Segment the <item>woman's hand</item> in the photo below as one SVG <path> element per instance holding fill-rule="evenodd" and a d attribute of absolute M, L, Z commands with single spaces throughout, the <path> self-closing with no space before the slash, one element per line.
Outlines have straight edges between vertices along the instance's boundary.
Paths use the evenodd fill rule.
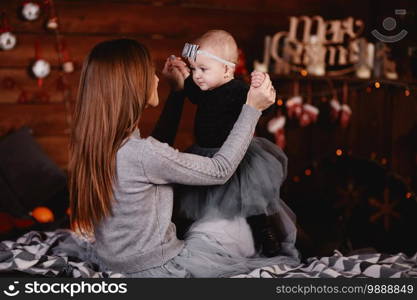
<path fill-rule="evenodd" d="M 247 100 L 246 104 L 251 106 L 260 111 L 262 111 L 269 107 L 275 103 L 276 93 L 275 89 L 272 84 L 269 75 L 265 72 L 265 77 L 263 81 L 260 86 L 256 88 L 252 86 L 250 88 L 247 96 Z"/>
<path fill-rule="evenodd" d="M 167 58 L 162 73 L 169 81 L 172 89 L 176 91 L 182 90 L 184 87 L 184 80 L 190 75 L 190 71 L 185 63 L 178 57 L 172 55 Z"/>

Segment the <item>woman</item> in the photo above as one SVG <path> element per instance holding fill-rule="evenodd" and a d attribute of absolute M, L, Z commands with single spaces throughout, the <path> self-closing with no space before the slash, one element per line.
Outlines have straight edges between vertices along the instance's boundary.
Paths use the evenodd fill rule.
<path fill-rule="evenodd" d="M 158 106 L 157 79 L 147 48 L 137 42 L 128 38 L 103 42 L 95 46 L 85 60 L 81 75 L 77 102 L 75 108 L 70 150 L 69 178 L 71 221 L 74 230 L 93 239 L 93 257 L 103 270 L 110 270 L 123 273 L 130 277 L 201 277 L 228 276 L 248 271 L 260 263 L 249 262 L 243 257 L 230 255 L 223 246 L 202 231 L 191 233 L 184 242 L 177 239 L 175 226 L 172 222 L 173 190 L 171 184 L 206 185 L 223 184 L 230 178 L 245 153 L 262 110 L 274 103 L 275 91 L 268 76 L 261 87 L 249 91 L 246 103 L 234 128 L 220 150 L 211 158 L 182 153 L 154 138 L 141 138 L 138 125 L 145 106 Z M 168 107 L 182 104 L 183 97 L 178 79 L 182 76 L 176 68 L 170 70 L 164 69 L 171 81 L 179 83 L 167 101 Z M 156 137 L 165 129 L 177 118 L 173 115 L 158 123 Z M 161 118 L 170 115 L 165 108 Z"/>

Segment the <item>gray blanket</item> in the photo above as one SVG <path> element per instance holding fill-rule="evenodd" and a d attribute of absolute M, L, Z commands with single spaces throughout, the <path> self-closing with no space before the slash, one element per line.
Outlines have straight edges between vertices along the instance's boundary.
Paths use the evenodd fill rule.
<path fill-rule="evenodd" d="M 70 230 L 60 229 L 55 231 L 31 231 L 13 241 L 6 241 L 0 242 L 0 271 L 3 276 L 20 272 L 29 276 L 52 277 L 91 278 L 122 278 L 123 274 L 112 272 L 101 272 L 96 264 L 86 259 L 84 260 L 70 251 L 62 252 L 57 245 L 71 236 Z M 295 277 L 302 278 L 323 277 L 327 278 L 344 277 L 363 277 L 382 278 L 417 277 L 417 253 L 411 258 L 402 253 L 392 255 L 377 253 L 343 256 L 339 251 L 335 250 L 334 256 L 318 258 L 314 257 L 310 258 L 295 268 L 284 264 L 266 267 L 254 270 L 248 274 L 243 274 L 233 277 L 240 278 L 258 278 Z"/>

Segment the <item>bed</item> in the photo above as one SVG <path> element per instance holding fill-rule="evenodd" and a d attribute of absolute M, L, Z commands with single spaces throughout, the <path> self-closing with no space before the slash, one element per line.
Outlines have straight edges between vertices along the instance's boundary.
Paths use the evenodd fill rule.
<path fill-rule="evenodd" d="M 8 240 L 0 242 L 0 276 L 5 277 L 55 277 L 78 278 L 124 278 L 123 274 L 115 272 L 100 272 L 97 265 L 88 261 L 84 261 L 70 251 L 64 252 L 60 250 L 58 246 L 59 242 L 73 237 L 74 233 L 68 229 L 59 229 L 52 231 L 41 231 L 33 230 L 19 237 L 15 240 Z M 249 273 L 234 276 L 234 278 L 329 278 L 343 277 L 388 278 L 404 278 L 417 277 L 417 253 L 413 256 L 408 256 L 403 253 L 391 254 L 371 253 L 371 251 L 349 256 L 345 256 L 336 249 L 331 257 L 311 257 L 304 260 L 300 265 L 293 267 L 283 264 L 256 269 Z"/>

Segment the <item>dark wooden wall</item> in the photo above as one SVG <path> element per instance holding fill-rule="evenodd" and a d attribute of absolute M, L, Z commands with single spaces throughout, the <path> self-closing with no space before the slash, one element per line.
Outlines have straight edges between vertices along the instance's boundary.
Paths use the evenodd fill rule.
<path fill-rule="evenodd" d="M 365 20 L 367 36 L 373 28 L 380 28 L 382 19 L 393 14 L 394 8 L 405 8 L 415 16 L 416 12 L 414 1 L 396 1 L 392 3 L 368 0 L 299 0 L 295 1 L 257 0 L 162 0 L 158 1 L 136 0 L 56 0 L 55 3 L 59 18 L 61 35 L 68 45 L 71 56 L 76 63 L 76 71 L 66 77 L 71 87 L 69 99 L 74 101 L 82 60 L 91 48 L 100 41 L 123 36 L 136 38 L 148 46 L 159 69 L 169 54 L 179 54 L 184 43 L 210 29 L 219 28 L 227 30 L 234 35 L 247 56 L 249 70 L 254 59 L 260 59 L 263 52 L 263 39 L 265 35 L 288 29 L 288 17 L 294 15 L 322 15 L 326 20 L 351 16 Z M 54 34 L 44 29 L 45 16 L 34 22 L 22 21 L 17 14 L 22 1 L 0 1 L 0 11 L 6 12 L 19 43 L 14 50 L 0 52 L 0 79 L 11 77 L 31 94 L 38 91 L 36 81 L 27 75 L 27 68 L 34 55 L 34 44 L 37 39 L 41 43 L 42 55 L 52 63 L 54 68 L 51 74 L 45 81 L 45 87 L 51 94 L 50 103 L 16 104 L 20 90 L 0 87 L 0 136 L 23 125 L 32 127 L 37 140 L 43 148 L 58 165 L 65 168 L 68 160 L 68 114 L 63 103 L 64 95 L 55 86 L 55 81 L 59 75 Z M 416 162 L 399 159 L 409 148 L 401 148 L 398 143 L 411 132 L 416 125 L 417 101 L 416 93 L 404 98 L 402 90 L 389 89 L 385 87 L 371 94 L 359 91 L 351 95 L 350 102 L 354 112 L 352 127 L 344 133 L 336 132 L 319 137 L 313 128 L 291 130 L 288 136 L 290 157 L 300 158 L 293 164 L 297 173 L 312 156 L 331 150 L 339 145 L 350 148 L 359 155 L 367 155 L 374 151 L 381 152 L 381 156 L 388 156 L 393 167 L 408 176 L 415 175 Z M 182 149 L 192 142 L 193 106 L 186 105 L 176 147 Z M 148 135 L 160 111 L 160 107 L 145 113 L 142 124 L 142 132 Z M 163 102 L 168 92 L 167 83 L 162 79 L 160 83 L 160 98 Z M 407 28 L 411 33 L 406 43 L 416 43 L 416 29 Z M 276 85 L 284 90 L 290 81 L 276 80 Z M 400 65 L 401 75 L 409 75 L 406 68 Z"/>

